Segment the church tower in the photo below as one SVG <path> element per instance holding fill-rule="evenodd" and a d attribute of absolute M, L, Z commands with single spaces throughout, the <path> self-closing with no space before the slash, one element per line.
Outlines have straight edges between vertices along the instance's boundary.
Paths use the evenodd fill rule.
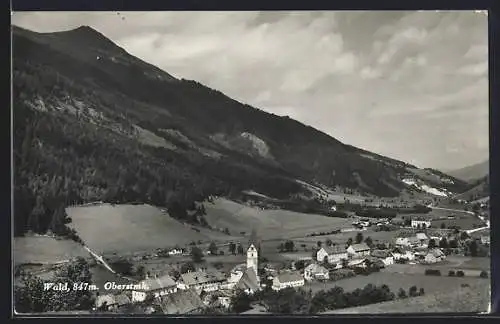
<path fill-rule="evenodd" d="M 247 269 L 253 268 L 253 269 L 255 272 L 257 279 L 259 278 L 258 273 L 258 252 L 256 248 L 253 244 L 251 244 L 247 251 Z"/>

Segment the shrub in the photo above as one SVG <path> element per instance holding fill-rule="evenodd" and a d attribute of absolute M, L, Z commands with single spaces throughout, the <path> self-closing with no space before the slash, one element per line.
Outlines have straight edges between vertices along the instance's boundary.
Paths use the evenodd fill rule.
<path fill-rule="evenodd" d="M 402 298 L 407 298 L 407 295 L 405 290 L 401 288 L 400 289 L 398 293 L 398 298 L 404 299 Z"/>
<path fill-rule="evenodd" d="M 346 278 L 354 277 L 355 276 L 355 272 L 353 270 L 347 269 L 341 269 L 333 271 L 331 271 L 329 276 L 330 280 L 335 281 L 340 280 Z"/>
<path fill-rule="evenodd" d="M 464 275 L 465 275 L 463 271 L 460 270 L 456 272 L 456 276 L 459 277 L 464 277 Z"/>
<path fill-rule="evenodd" d="M 426 269 L 425 271 L 425 275 L 428 275 L 441 276 L 441 271 L 436 269 Z"/>
<path fill-rule="evenodd" d="M 425 292 L 424 288 L 420 288 L 419 293 L 420 297 L 421 296 L 425 294 Z"/>
<path fill-rule="evenodd" d="M 455 275 L 455 271 L 451 270 L 448 272 L 448 276 L 450 277 L 454 277 Z"/>
<path fill-rule="evenodd" d="M 482 272 L 481 270 L 480 277 L 483 278 L 488 278 L 488 273 L 487 272 L 483 270 Z"/>

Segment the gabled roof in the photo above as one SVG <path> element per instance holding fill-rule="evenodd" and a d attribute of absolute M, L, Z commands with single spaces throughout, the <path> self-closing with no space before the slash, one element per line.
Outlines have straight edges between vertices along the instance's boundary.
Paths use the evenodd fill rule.
<path fill-rule="evenodd" d="M 123 294 L 120 294 L 115 296 L 116 303 L 119 307 L 120 306 L 126 305 L 131 303 L 131 301 L 129 297 L 127 295 Z"/>
<path fill-rule="evenodd" d="M 180 290 L 175 293 L 169 294 L 161 297 L 160 305 L 162 310 L 164 314 L 184 314 L 188 313 L 204 308 L 205 306 L 203 302 L 199 296 L 195 291 L 191 289 L 185 290 Z"/>
<path fill-rule="evenodd" d="M 386 258 L 392 256 L 391 252 L 388 250 L 375 250 L 371 252 L 371 256 L 378 258 Z"/>
<path fill-rule="evenodd" d="M 356 252 L 365 251 L 370 250 L 370 247 L 365 243 L 361 243 L 359 244 L 355 244 L 351 245 L 352 249 Z"/>
<path fill-rule="evenodd" d="M 427 240 L 428 238 L 426 234 L 424 233 L 416 233 L 416 238 L 420 240 Z"/>
<path fill-rule="evenodd" d="M 163 276 L 156 278 L 149 278 L 141 282 L 150 289 L 148 289 L 148 291 L 153 291 L 162 289 L 176 286 L 176 284 L 174 280 L 168 275 L 163 275 Z"/>
<path fill-rule="evenodd" d="M 293 282 L 303 280 L 303 278 L 299 273 L 293 272 L 283 272 L 276 277 L 279 282 L 282 283 Z"/>
<path fill-rule="evenodd" d="M 105 303 L 107 306 L 111 306 L 116 304 L 116 300 L 114 295 L 108 294 L 104 295 L 101 295 L 97 296 L 96 303 L 96 307 L 98 308 L 104 305 Z"/>
<path fill-rule="evenodd" d="M 237 287 L 238 288 L 246 290 L 246 289 L 250 289 L 253 291 L 259 290 L 259 286 L 258 279 L 253 269 L 247 269 L 236 285 Z"/>
<path fill-rule="evenodd" d="M 331 255 L 342 254 L 346 253 L 346 249 L 345 246 L 341 245 L 333 245 L 331 246 L 327 246 L 323 247 L 323 248 L 328 255 Z"/>
<path fill-rule="evenodd" d="M 310 271 L 314 273 L 324 273 L 329 271 L 324 267 L 318 264 L 314 263 L 311 264 L 305 268 L 305 270 Z"/>
<path fill-rule="evenodd" d="M 181 275 L 182 280 L 185 284 L 190 286 L 193 285 L 202 284 L 210 282 L 223 281 L 225 280 L 225 276 L 221 273 L 216 271 L 205 272 L 201 271 L 196 271 L 198 272 L 189 272 Z"/>
<path fill-rule="evenodd" d="M 430 249 L 429 253 L 436 257 L 441 257 L 446 255 L 440 250 L 441 249 L 436 248 L 431 250 Z"/>

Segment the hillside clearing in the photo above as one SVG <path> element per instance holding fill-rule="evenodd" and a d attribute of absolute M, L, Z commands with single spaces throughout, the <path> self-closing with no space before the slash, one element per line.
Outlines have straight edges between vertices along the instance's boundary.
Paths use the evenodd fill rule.
<path fill-rule="evenodd" d="M 87 257 L 90 255 L 80 245 L 70 240 L 60 240 L 46 236 L 30 236 L 26 237 L 14 237 L 14 245 L 13 260 L 15 265 L 30 263 L 38 264 L 52 264 L 69 260 L 76 257 Z"/>
<path fill-rule="evenodd" d="M 206 218 L 209 224 L 221 228 L 228 228 L 230 233 L 239 234 L 243 232 L 248 235 L 253 229 L 258 230 L 259 237 L 264 238 L 270 238 L 291 237 L 301 235 L 305 235 L 317 231 L 324 231 L 338 229 L 351 226 L 349 219 L 337 218 L 311 214 L 306 214 L 284 210 L 273 210 L 275 209 L 262 210 L 244 205 L 236 202 L 221 198 L 214 201 L 214 204 L 205 204 L 205 208 L 207 213 Z"/>
<path fill-rule="evenodd" d="M 233 238 L 222 233 L 200 228 L 198 233 L 189 225 L 182 224 L 157 208 L 149 205 L 115 205 L 103 204 L 95 206 L 74 207 L 67 208 L 67 212 L 72 221 L 69 225 L 77 231 L 79 235 L 89 248 L 99 254 L 115 252 L 120 254 L 141 251 L 149 251 L 153 249 L 186 245 L 192 241 L 228 240 Z"/>

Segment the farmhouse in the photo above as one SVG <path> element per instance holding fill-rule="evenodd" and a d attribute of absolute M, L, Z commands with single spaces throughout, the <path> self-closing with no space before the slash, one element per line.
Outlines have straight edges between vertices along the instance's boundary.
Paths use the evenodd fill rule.
<path fill-rule="evenodd" d="M 399 247 L 398 247 L 393 250 L 392 255 L 395 261 L 405 260 L 408 261 L 413 261 L 415 258 L 415 256 L 413 252 L 407 248 Z"/>
<path fill-rule="evenodd" d="M 392 253 L 390 251 L 386 250 L 374 250 L 373 252 L 372 250 L 371 256 L 378 259 L 382 261 L 385 266 L 389 265 L 394 264 L 394 257 Z"/>
<path fill-rule="evenodd" d="M 327 257 L 328 263 L 332 264 L 340 262 L 343 259 L 348 259 L 348 255 L 347 251 L 345 247 L 340 245 L 334 245 L 336 246 L 326 247 L 322 247 L 317 253 L 316 258 L 318 262 L 324 262 L 325 258 L 326 257 Z"/>
<path fill-rule="evenodd" d="M 415 236 L 421 246 L 427 245 L 429 241 L 429 237 L 424 233 L 416 233 L 416 235 Z"/>
<path fill-rule="evenodd" d="M 365 259 L 357 259 L 349 261 L 347 267 L 351 269 L 360 268 L 364 269 L 365 268 L 367 267 L 367 260 Z"/>
<path fill-rule="evenodd" d="M 184 288 L 190 289 L 194 289 L 198 291 L 205 291 L 209 292 L 219 290 L 225 280 L 225 276 L 220 273 L 215 271 L 208 272 L 204 271 L 199 271 L 195 272 L 189 272 L 181 275 L 182 281 L 185 287 Z"/>
<path fill-rule="evenodd" d="M 183 249 L 179 248 L 175 248 L 171 250 L 167 253 L 171 256 L 178 255 L 182 255 L 185 251 Z"/>
<path fill-rule="evenodd" d="M 273 279 L 273 283 L 272 288 L 273 290 L 278 291 L 287 288 L 299 287 L 304 286 L 305 282 L 304 278 L 299 274 L 297 273 L 289 272 L 285 272 L 280 274 Z"/>
<path fill-rule="evenodd" d="M 417 217 L 411 219 L 411 227 L 416 228 L 429 228 L 431 225 L 431 221 L 423 217 Z"/>
<path fill-rule="evenodd" d="M 140 283 L 145 288 L 140 290 L 132 290 L 132 302 L 141 302 L 145 300 L 147 295 L 150 294 L 155 298 L 176 292 L 177 290 L 177 285 L 173 279 L 168 275 L 164 275 L 164 276 L 152 278 L 148 278 Z"/>
<path fill-rule="evenodd" d="M 313 279 L 322 280 L 328 280 L 329 278 L 329 271 L 324 267 L 320 265 L 314 263 L 307 266 L 304 270 L 304 279 L 308 281 L 315 280 Z"/>
<path fill-rule="evenodd" d="M 203 302 L 196 291 L 189 289 L 187 290 L 180 290 L 175 293 L 161 297 L 160 304 L 161 309 L 164 314 L 191 314 L 196 313 L 203 309 L 205 306 Z"/>
<path fill-rule="evenodd" d="M 362 257 L 369 256 L 371 251 L 370 247 L 366 244 L 365 243 L 361 243 L 359 244 L 354 244 L 348 247 L 347 250 L 348 255 L 353 258 L 358 258 Z"/>

